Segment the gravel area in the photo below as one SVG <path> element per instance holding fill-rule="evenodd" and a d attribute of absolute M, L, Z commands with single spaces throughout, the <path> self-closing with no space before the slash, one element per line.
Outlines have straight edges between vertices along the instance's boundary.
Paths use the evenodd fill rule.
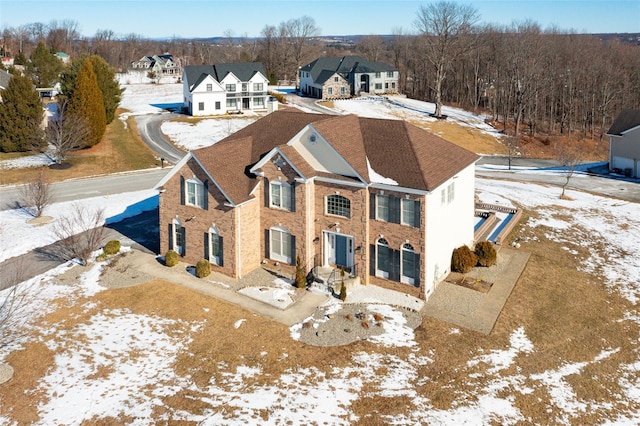
<path fill-rule="evenodd" d="M 480 304 L 485 297 L 485 293 L 477 291 L 458 285 L 445 282 L 441 282 L 438 286 L 436 291 L 429 298 L 425 305 L 425 309 L 435 308 L 451 312 L 462 316 L 471 317 L 475 314 Z"/>
<path fill-rule="evenodd" d="M 311 318 L 307 319 L 297 331 L 300 335 L 299 340 L 304 343 L 315 346 L 338 346 L 345 345 L 385 333 L 385 326 L 391 318 L 382 316 L 379 322 L 374 316 L 374 305 L 365 303 L 357 303 L 353 304 L 345 303 L 338 306 L 332 305 L 319 307 Z M 395 310 L 401 312 L 406 321 L 406 326 L 415 329 L 422 323 L 422 316 L 414 310 L 404 307 L 394 306 Z"/>

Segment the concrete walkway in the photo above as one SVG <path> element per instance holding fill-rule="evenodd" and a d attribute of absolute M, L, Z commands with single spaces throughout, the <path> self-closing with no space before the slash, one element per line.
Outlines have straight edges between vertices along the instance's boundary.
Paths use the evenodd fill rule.
<path fill-rule="evenodd" d="M 234 305 L 272 319 L 287 326 L 291 326 L 302 321 L 312 315 L 316 308 L 330 297 L 308 291 L 301 291 L 296 301 L 283 310 L 263 302 L 238 293 L 235 290 L 245 285 L 258 285 L 260 280 L 266 285 L 268 279 L 273 280 L 274 276 L 268 272 L 260 269 L 248 275 L 245 283 L 241 280 L 235 280 L 220 274 L 213 273 L 208 277 L 204 279 L 197 278 L 190 274 L 186 269 L 189 265 L 181 263 L 171 268 L 165 266 L 158 262 L 155 255 L 140 252 L 133 260 L 132 266 L 141 272 L 156 278 L 171 282 L 212 297 L 225 301 Z"/>
<path fill-rule="evenodd" d="M 441 320 L 462 327 L 480 332 L 484 334 L 490 334 L 499 315 L 528 262 L 530 253 L 512 249 L 502 246 L 499 251 L 496 265 L 489 268 L 476 267 L 473 271 L 466 275 L 471 278 L 475 278 L 494 283 L 488 293 L 484 293 L 446 282 L 440 283 L 421 311 L 422 315 Z"/>

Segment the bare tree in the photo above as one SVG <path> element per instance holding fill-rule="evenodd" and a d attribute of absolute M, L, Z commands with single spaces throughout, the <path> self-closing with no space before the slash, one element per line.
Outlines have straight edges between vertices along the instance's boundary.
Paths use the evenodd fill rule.
<path fill-rule="evenodd" d="M 566 180 L 562 186 L 562 192 L 559 198 L 566 199 L 565 192 L 566 188 L 569 183 L 571 178 L 576 170 L 576 167 L 581 163 L 581 149 L 567 141 L 564 143 L 555 143 L 555 153 L 556 159 L 563 168 L 564 175 Z"/>
<path fill-rule="evenodd" d="M 23 326 L 30 317 L 28 310 L 29 302 L 32 300 L 35 293 L 38 281 L 32 280 L 25 281 L 24 272 L 26 268 L 21 259 L 14 261 L 11 265 L 11 270 L 5 270 L 1 275 L 2 279 L 0 282 L 0 349 L 5 348 L 14 343 L 26 334 L 26 330 Z"/>
<path fill-rule="evenodd" d="M 50 205 L 53 200 L 53 191 L 48 180 L 45 175 L 44 168 L 42 168 L 35 179 L 21 187 L 20 192 L 20 196 L 24 209 L 37 218 L 41 217 L 46 207 Z"/>
<path fill-rule="evenodd" d="M 57 163 L 59 164 L 65 161 L 69 153 L 86 146 L 86 140 L 90 133 L 90 129 L 85 119 L 77 114 L 66 114 L 68 100 L 58 103 L 58 114 L 56 119 L 50 120 L 45 131 L 46 140 L 53 149 L 53 154 Z"/>
<path fill-rule="evenodd" d="M 385 45 L 384 40 L 381 36 L 373 35 L 370 35 L 363 37 L 357 45 L 358 51 L 362 53 L 364 57 L 371 61 L 375 62 L 379 62 L 385 50 Z"/>
<path fill-rule="evenodd" d="M 470 6 L 448 1 L 422 5 L 419 10 L 416 26 L 423 36 L 424 42 L 425 54 L 434 69 L 435 75 L 433 79 L 433 89 L 435 96 L 435 117 L 441 117 L 442 103 L 442 86 L 448 72 L 456 58 L 468 51 L 473 46 L 464 36 L 471 33 L 473 27 L 479 18 L 476 9 Z M 463 44 L 466 40 L 467 44 Z"/>
<path fill-rule="evenodd" d="M 62 257 L 70 260 L 77 257 L 83 265 L 86 265 L 92 253 L 101 247 L 104 239 L 105 231 L 103 225 L 104 224 L 105 212 L 104 208 L 100 209 L 90 210 L 81 204 L 75 203 L 71 215 L 59 218 L 55 223 L 53 232 L 55 236 L 60 242 L 63 251 Z"/>

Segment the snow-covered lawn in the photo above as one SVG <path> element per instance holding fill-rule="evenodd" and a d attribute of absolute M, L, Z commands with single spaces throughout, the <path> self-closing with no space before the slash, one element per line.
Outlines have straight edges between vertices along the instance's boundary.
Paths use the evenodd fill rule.
<path fill-rule="evenodd" d="M 33 387 L 25 390 L 28 398 L 43 392 L 36 409 L 41 424 L 79 424 L 105 418 L 131 417 L 139 425 L 180 420 L 205 424 L 285 424 L 348 424 L 368 421 L 361 408 L 367 400 L 390 401 L 390 406 L 380 405 L 375 418 L 387 424 L 453 424 L 580 423 L 589 412 L 596 412 L 616 424 L 637 424 L 640 420 L 638 400 L 640 393 L 640 355 L 637 350 L 637 334 L 624 346 L 608 346 L 606 342 L 591 356 L 557 361 L 552 368 L 536 368 L 537 358 L 549 360 L 547 351 L 543 351 L 529 338 L 529 324 L 514 324 L 504 345 L 491 336 L 474 345 L 475 336 L 451 327 L 446 337 L 451 344 L 474 348 L 467 354 L 456 354 L 462 358 L 457 374 L 466 380 L 443 383 L 430 368 L 439 360 L 423 337 L 404 332 L 400 321 L 389 321 L 399 328 L 351 352 L 339 351 L 340 362 L 325 361 L 334 367 L 296 366 L 296 362 L 274 372 L 270 354 L 284 362 L 293 350 L 286 330 L 281 336 L 276 355 L 262 351 L 257 358 L 234 354 L 238 363 L 215 362 L 217 352 L 205 354 L 216 364 L 216 377 L 207 382 L 194 380 L 195 371 L 182 371 L 175 363 L 190 357 L 191 343 L 208 323 L 204 320 L 179 320 L 122 309 L 101 308 L 91 299 L 97 295 L 101 264 L 89 268 L 74 287 L 56 282 L 55 275 L 69 269 L 68 265 L 31 280 L 33 293 L 28 324 L 32 336 L 41 336 L 55 356 L 52 365 Z M 590 248 L 590 255 L 580 263 L 593 276 L 593 286 L 603 282 L 613 292 L 621 295 L 635 307 L 614 321 L 640 326 L 640 315 L 637 302 L 640 295 L 640 247 L 632 230 L 640 229 L 640 205 L 569 190 L 572 201 L 559 199 L 557 189 L 539 185 L 478 179 L 479 195 L 483 201 L 505 203 L 512 201 L 535 213 L 523 226 L 544 230 L 546 237 L 570 249 L 576 245 Z M 50 301 L 58 298 L 79 300 L 79 308 L 87 318 L 67 330 L 63 322 L 41 323 L 41 317 L 56 308 Z M 617 386 L 601 399 L 585 398 L 581 389 L 575 387 L 575 376 L 588 373 L 590 377 L 601 374 Z M 12 232 L 28 237 L 11 241 L 37 240 L 46 242 L 47 227 L 30 227 L 22 217 L 11 222 Z M 244 335 L 257 320 L 243 317 L 231 320 L 227 330 L 250 345 L 251 335 Z M 145 192 L 128 197 L 110 197 L 108 204 L 114 214 L 149 196 Z M 548 412 L 533 418 L 522 413 L 530 399 L 545 398 Z M 451 404 L 435 401 L 434 383 L 450 394 Z M 0 362 L 9 352 L 29 343 L 28 338 L 0 351 Z M 0 422 L 9 424 L 20 415 L 4 410 Z M 394 319 L 394 311 L 381 306 L 380 313 Z M 304 348 L 308 353 L 325 352 L 336 354 L 321 348 Z M 184 396 L 194 403 L 180 406 Z M 275 300 L 284 296 L 273 294 Z"/>

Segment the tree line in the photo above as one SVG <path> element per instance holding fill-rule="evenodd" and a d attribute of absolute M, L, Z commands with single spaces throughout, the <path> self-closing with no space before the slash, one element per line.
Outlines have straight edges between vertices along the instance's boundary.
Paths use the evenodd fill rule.
<path fill-rule="evenodd" d="M 131 62 L 145 55 L 169 52 L 181 66 L 227 62 L 262 61 L 271 82 L 286 81 L 295 82 L 298 68 L 320 56 L 341 56 L 358 53 L 370 60 L 388 62 L 400 71 L 400 91 L 410 97 L 437 103 L 434 116 L 442 116 L 442 104 L 456 105 L 489 115 L 506 130 L 516 135 L 559 134 L 582 137 L 601 138 L 617 114 L 624 108 L 637 108 L 640 103 L 640 47 L 612 39 L 602 40 L 589 34 L 578 34 L 556 28 L 542 29 L 536 22 L 524 21 L 501 26 L 479 24 L 479 14 L 472 7 L 449 1 L 424 4 L 416 12 L 414 26 L 410 29 L 395 28 L 391 36 L 364 36 L 354 45 L 331 45 L 323 40 L 313 18 L 307 16 L 264 26 L 258 38 L 236 35 L 230 29 L 214 42 L 210 40 L 174 38 L 162 41 L 150 40 L 135 34 L 118 35 L 109 30 L 98 30 L 93 37 L 82 37 L 77 33 L 78 24 L 70 20 L 31 24 L 17 28 L 7 28 L 2 33 L 2 46 L 6 51 L 27 53 L 43 41 L 52 50 L 64 50 L 72 56 L 98 55 L 118 72 L 128 71 Z"/>

